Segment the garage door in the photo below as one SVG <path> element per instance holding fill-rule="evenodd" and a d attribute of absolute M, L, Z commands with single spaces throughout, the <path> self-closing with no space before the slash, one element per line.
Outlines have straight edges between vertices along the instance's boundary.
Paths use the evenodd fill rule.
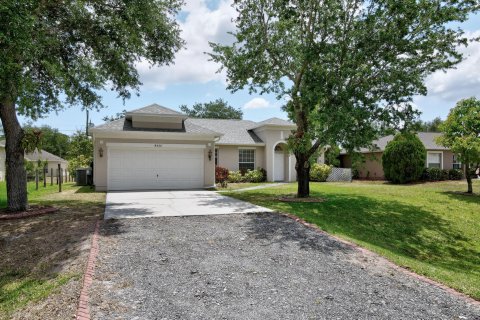
<path fill-rule="evenodd" d="M 204 150 L 200 148 L 154 148 L 150 149 L 140 148 L 127 149 L 123 148 L 109 148 L 108 157 L 108 190 L 131 190 L 154 189 L 177 189 L 200 188 L 204 186 Z"/>

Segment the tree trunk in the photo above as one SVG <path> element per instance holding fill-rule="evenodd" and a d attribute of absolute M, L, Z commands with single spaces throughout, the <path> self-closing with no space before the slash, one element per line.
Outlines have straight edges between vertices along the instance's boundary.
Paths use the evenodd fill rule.
<path fill-rule="evenodd" d="M 310 165 L 309 161 L 302 157 L 296 157 L 296 161 L 297 181 L 298 185 L 297 192 L 297 197 L 300 198 L 304 198 L 309 197 L 310 191 L 309 187 L 310 169 Z"/>
<path fill-rule="evenodd" d="M 3 125 L 6 141 L 6 174 L 7 196 L 7 209 L 14 212 L 26 210 L 28 206 L 27 192 L 26 173 L 24 166 L 24 150 L 21 143 L 24 135 L 24 133 L 19 123 L 16 115 L 15 104 L 10 101 L 4 101 L 0 103 L 0 118 Z"/>
<path fill-rule="evenodd" d="M 467 188 L 467 193 L 471 194 L 473 191 L 472 181 L 470 173 L 470 166 L 468 162 L 465 165 L 465 174 L 467 182 L 468 190 Z"/>

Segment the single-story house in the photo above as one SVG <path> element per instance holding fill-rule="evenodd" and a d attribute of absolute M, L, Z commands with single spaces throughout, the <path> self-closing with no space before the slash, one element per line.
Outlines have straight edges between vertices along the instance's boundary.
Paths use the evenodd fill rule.
<path fill-rule="evenodd" d="M 287 152 L 286 139 L 296 127 L 293 123 L 277 118 L 273 118 L 260 122 L 245 120 L 202 119 L 191 118 L 177 111 L 155 104 L 127 112 L 124 118 L 106 123 L 90 129 L 94 145 L 94 183 L 97 190 L 175 189 L 212 187 L 215 183 L 215 165 L 232 170 L 263 168 L 267 171 L 267 181 L 296 181 L 295 157 Z"/>
<path fill-rule="evenodd" d="M 424 145 L 427 151 L 426 164 L 426 168 L 455 169 L 461 169 L 462 167 L 456 155 L 447 148 L 436 143 L 436 138 L 440 136 L 442 133 L 432 132 L 420 132 L 416 134 Z M 381 180 L 384 179 L 384 175 L 382 163 L 382 156 L 386 146 L 393 139 L 394 135 L 389 135 L 373 141 L 373 149 L 363 148 L 358 151 L 364 156 L 364 162 L 359 165 L 358 169 L 359 177 L 363 179 Z M 352 168 L 352 156 L 348 154 L 345 150 L 342 150 L 340 154 L 340 166 L 346 168 Z"/>
<path fill-rule="evenodd" d="M 25 160 L 33 162 L 37 162 L 39 159 L 48 162 L 46 174 L 47 177 L 50 177 L 52 171 L 55 177 L 59 176 L 58 175 L 58 164 L 61 164 L 62 174 L 64 178 L 67 173 L 68 165 L 68 161 L 62 158 L 43 150 L 40 151 L 36 150 L 34 152 L 25 154 Z M 6 158 L 5 149 L 5 140 L 0 141 L 0 181 L 5 181 L 5 174 L 6 170 L 5 165 Z"/>

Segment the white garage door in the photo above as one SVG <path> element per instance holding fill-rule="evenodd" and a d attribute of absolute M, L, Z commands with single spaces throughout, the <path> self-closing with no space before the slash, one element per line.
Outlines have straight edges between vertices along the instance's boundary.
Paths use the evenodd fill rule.
<path fill-rule="evenodd" d="M 108 190 L 131 190 L 154 189 L 177 189 L 200 188 L 204 186 L 204 150 L 199 148 L 162 148 L 158 149 L 154 148 L 150 149 L 138 148 L 129 149 L 115 148 L 109 148 L 108 159 Z"/>

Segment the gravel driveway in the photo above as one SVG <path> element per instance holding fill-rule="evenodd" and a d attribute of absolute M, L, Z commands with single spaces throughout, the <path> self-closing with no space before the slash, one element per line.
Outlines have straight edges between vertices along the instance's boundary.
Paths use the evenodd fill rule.
<path fill-rule="evenodd" d="M 381 259 L 365 255 L 354 249 L 306 227 L 286 217 L 272 213 L 258 214 L 233 214 L 227 215 L 147 218 L 104 221 L 97 267 L 92 288 L 91 309 L 93 319 L 480 319 L 480 310 L 441 289 L 417 280 L 384 264 Z"/>

